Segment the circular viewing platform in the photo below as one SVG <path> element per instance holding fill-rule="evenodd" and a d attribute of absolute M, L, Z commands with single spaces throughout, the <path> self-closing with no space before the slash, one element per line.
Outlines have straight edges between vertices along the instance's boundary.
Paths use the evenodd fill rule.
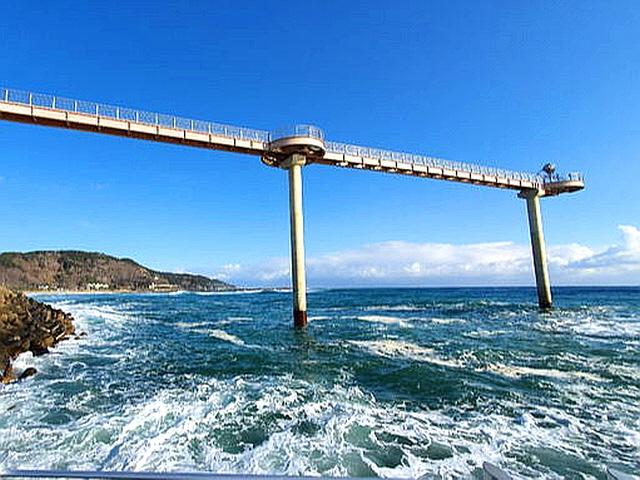
<path fill-rule="evenodd" d="M 565 193 L 572 193 L 584 189 L 585 185 L 583 176 L 579 173 L 571 173 L 564 177 L 553 177 L 545 180 L 544 185 L 544 196 L 553 196 Z"/>
<path fill-rule="evenodd" d="M 325 153 L 324 135 L 321 129 L 312 125 L 296 125 L 294 126 L 272 132 L 270 136 L 269 148 L 269 152 L 265 159 L 267 163 L 272 164 L 284 159 L 293 154 L 302 154 L 310 160 L 323 157 Z"/>

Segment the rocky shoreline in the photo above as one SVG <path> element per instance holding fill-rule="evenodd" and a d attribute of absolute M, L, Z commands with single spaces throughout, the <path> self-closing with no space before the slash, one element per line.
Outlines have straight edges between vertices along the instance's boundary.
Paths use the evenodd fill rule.
<path fill-rule="evenodd" d="M 17 377 L 13 370 L 12 362 L 20 353 L 31 352 L 35 357 L 48 353 L 49 349 L 75 333 L 72 316 L 62 311 L 36 301 L 20 293 L 14 292 L 0 285 L 0 383 L 7 383 L 36 374 L 35 369 L 29 367 Z"/>

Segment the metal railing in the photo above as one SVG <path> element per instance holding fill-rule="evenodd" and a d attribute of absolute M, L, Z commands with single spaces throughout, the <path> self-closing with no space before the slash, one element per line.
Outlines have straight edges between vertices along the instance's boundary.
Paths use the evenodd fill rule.
<path fill-rule="evenodd" d="M 544 183 L 543 178 L 540 174 L 534 173 L 514 171 L 462 162 L 457 162 L 435 157 L 379 149 L 375 148 L 332 142 L 326 142 L 325 145 L 328 152 L 342 154 L 371 158 L 378 160 L 382 160 L 397 161 L 417 165 L 440 168 L 460 172 L 465 172 L 502 178 L 519 180 L 532 182 L 535 186 L 540 186 Z"/>
<path fill-rule="evenodd" d="M 146 472 L 124 471 L 75 471 L 53 470 L 0 470 L 0 478 L 18 478 L 45 479 L 43 478 L 98 480 L 349 480 L 349 477 L 288 476 L 282 475 L 232 474 L 224 474 L 204 472 Z M 357 480 L 373 480 L 372 478 L 362 477 Z"/>
<path fill-rule="evenodd" d="M 2 471 L 0 467 L 0 479 L 18 478 L 23 479 L 71 479 L 94 480 L 355 480 L 354 477 L 298 476 L 242 474 L 223 474 L 204 472 L 146 472 L 124 471 L 76 471 L 54 470 L 8 470 Z M 512 480 L 508 474 L 494 465 L 485 462 L 483 466 L 484 480 Z M 375 480 L 370 477 L 358 477 L 358 480 Z M 389 478 L 388 480 L 401 480 L 399 479 Z"/>
<path fill-rule="evenodd" d="M 267 143 L 275 139 L 296 136 L 303 136 L 324 140 L 324 135 L 321 129 L 312 125 L 297 125 L 272 132 L 205 121 L 99 103 L 5 88 L 0 88 L 0 101 L 84 114 L 120 120 L 125 120 L 143 124 L 213 134 L 219 136 L 244 140 L 252 140 Z M 566 176 L 555 175 L 551 177 L 539 173 L 523 172 L 485 166 L 469 163 L 452 161 L 440 158 L 342 143 L 326 141 L 325 146 L 328 152 L 370 158 L 381 161 L 388 160 L 423 166 L 434 167 L 459 172 L 489 176 L 505 179 L 531 182 L 534 187 L 543 187 L 546 183 L 568 181 L 583 180 L 581 173 L 571 173 Z"/>
<path fill-rule="evenodd" d="M 196 132 L 213 134 L 219 136 L 255 141 L 268 142 L 270 137 L 269 132 L 260 130 L 180 117 L 176 116 L 87 101 L 77 100 L 68 98 L 4 88 L 0 88 L 0 99 L 5 102 L 39 107 L 114 119 L 130 121 L 142 124 L 187 130 Z"/>
<path fill-rule="evenodd" d="M 270 132 L 270 138 L 272 141 L 285 138 L 296 137 L 303 137 L 319 139 L 324 141 L 324 132 L 318 127 L 313 125 L 303 124 L 298 124 L 281 128 Z"/>
<path fill-rule="evenodd" d="M 204 472 L 146 472 L 124 471 L 87 471 L 43 470 L 3 470 L 0 465 L 0 479 L 18 478 L 23 479 L 43 479 L 48 478 L 67 479 L 102 480 L 354 480 L 353 477 L 333 477 L 305 476 L 261 475 L 223 474 Z M 511 480 L 512 476 L 508 472 L 489 462 L 484 461 L 482 465 L 483 480 Z M 605 472 L 607 480 L 633 480 L 639 478 L 607 466 Z M 366 477 L 358 477 L 358 480 L 373 480 Z M 392 477 L 387 480 L 394 480 Z"/>
<path fill-rule="evenodd" d="M 570 172 L 570 173 L 563 175 L 555 173 L 551 175 L 543 175 L 543 180 L 545 184 L 553 183 L 566 182 L 571 182 L 575 181 L 582 182 L 584 181 L 584 177 L 582 173 L 578 172 Z"/>

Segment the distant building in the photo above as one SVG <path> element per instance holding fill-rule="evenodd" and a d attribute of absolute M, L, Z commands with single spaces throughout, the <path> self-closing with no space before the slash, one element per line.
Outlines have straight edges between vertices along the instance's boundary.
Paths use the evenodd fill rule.
<path fill-rule="evenodd" d="M 178 289 L 176 285 L 168 283 L 165 283 L 157 284 L 154 282 L 149 285 L 149 289 L 153 291 L 164 292 L 170 291 L 174 291 Z"/>

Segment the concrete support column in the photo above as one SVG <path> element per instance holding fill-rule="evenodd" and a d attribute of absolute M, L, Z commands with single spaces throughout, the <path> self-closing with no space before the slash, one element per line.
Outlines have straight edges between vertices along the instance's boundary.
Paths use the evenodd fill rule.
<path fill-rule="evenodd" d="M 540 192 L 535 190 L 522 191 L 519 197 L 526 199 L 530 233 L 538 297 L 539 305 L 541 309 L 548 309 L 552 307 L 552 297 L 548 270 L 546 249 L 543 230 L 540 202 Z"/>
<path fill-rule="evenodd" d="M 290 218 L 291 250 L 291 265 L 293 296 L 293 308 L 294 326 L 298 328 L 305 327 L 307 323 L 306 282 L 304 244 L 303 207 L 302 192 L 302 168 L 306 160 L 305 155 L 293 154 L 281 165 L 288 169 L 289 183 Z"/>

